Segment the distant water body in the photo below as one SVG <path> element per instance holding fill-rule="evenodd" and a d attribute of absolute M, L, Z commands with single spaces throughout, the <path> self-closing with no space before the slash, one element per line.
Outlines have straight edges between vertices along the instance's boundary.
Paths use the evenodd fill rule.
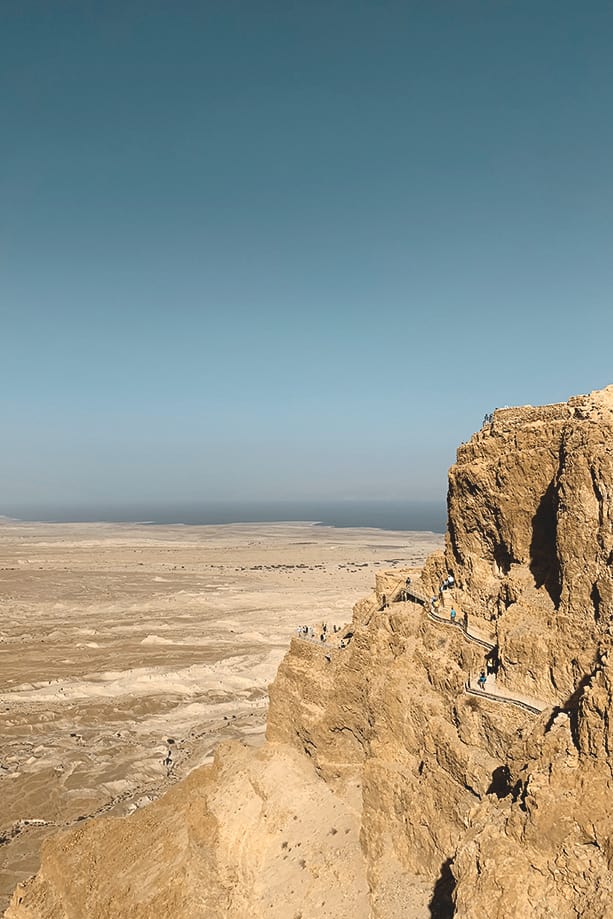
<path fill-rule="evenodd" d="M 446 509 L 443 502 L 400 501 L 369 501 L 297 502 L 250 502 L 167 505 L 70 506 L 20 507 L 0 507 L 0 514 L 26 521 L 63 522 L 110 522 L 125 523 L 142 522 L 153 525 L 183 524 L 188 525 L 215 525 L 237 523 L 262 523 L 299 521 L 334 527 L 362 527 L 401 531 L 408 530 L 444 533 L 446 525 Z"/>

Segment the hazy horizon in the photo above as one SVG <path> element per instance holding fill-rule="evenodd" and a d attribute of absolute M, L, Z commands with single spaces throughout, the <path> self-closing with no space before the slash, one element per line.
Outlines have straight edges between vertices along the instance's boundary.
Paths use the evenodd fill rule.
<path fill-rule="evenodd" d="M 237 523 L 310 523 L 323 526 L 373 528 L 385 530 L 404 530 L 444 532 L 446 525 L 446 506 L 444 502 L 428 501 L 287 501 L 219 501 L 176 504 L 161 503 L 110 505 L 35 505 L 19 504 L 0 508 L 0 517 L 25 522 L 80 523 L 143 523 L 155 525 L 217 525 Z"/>
<path fill-rule="evenodd" d="M 457 450 L 495 406 L 559 401 L 612 383 L 613 119 L 613 5 L 519 0 L 513 4 L 370 2 L 320 4 L 151 2 L 49 4 L 30 0 L 0 7 L 1 146 L 0 219 L 1 422 L 0 511 L 6 506 L 206 505 L 207 501 L 444 501 L 447 471 Z"/>

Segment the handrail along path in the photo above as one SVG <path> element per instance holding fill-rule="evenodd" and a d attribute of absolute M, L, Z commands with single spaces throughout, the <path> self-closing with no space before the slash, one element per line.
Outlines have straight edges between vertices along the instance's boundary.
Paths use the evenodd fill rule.
<path fill-rule="evenodd" d="M 444 625 L 453 626 L 460 629 L 461 633 L 467 640 L 476 644 L 490 652 L 496 648 L 496 644 L 470 632 L 465 622 L 452 620 L 435 612 L 429 600 L 413 587 L 402 579 L 393 590 L 387 604 L 398 602 L 399 598 L 417 603 L 423 606 L 430 619 Z M 471 685 L 470 678 L 464 684 L 464 692 L 487 700 L 515 706 L 531 714 L 539 715 L 549 706 L 539 700 L 528 701 L 521 698 L 504 695 L 498 692 L 494 693 L 486 689 L 476 688 Z M 305 635 L 296 635 L 297 639 L 318 647 L 328 652 L 341 650 L 340 646 L 335 646 L 327 641 L 322 642 L 316 638 Z"/>

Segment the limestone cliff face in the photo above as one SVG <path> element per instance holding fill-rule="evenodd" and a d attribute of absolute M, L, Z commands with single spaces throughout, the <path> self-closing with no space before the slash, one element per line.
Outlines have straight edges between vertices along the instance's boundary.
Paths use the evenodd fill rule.
<path fill-rule="evenodd" d="M 267 743 L 259 753 L 231 747 L 221 749 L 214 767 L 197 772 L 162 799 L 126 821 L 98 821 L 47 843 L 39 876 L 17 890 L 7 918 L 106 916 L 240 917 L 390 919 L 540 917 L 603 919 L 613 914 L 613 665 L 609 659 L 613 613 L 613 387 L 560 405 L 499 411 L 459 452 L 449 478 L 449 523 L 445 551 L 431 556 L 422 572 L 396 571 L 379 576 L 372 596 L 356 604 L 343 649 L 294 639 L 271 688 Z M 481 696 L 466 683 L 484 667 L 486 656 L 496 673 Z M 429 600 L 451 572 L 456 586 L 439 594 L 441 606 L 433 617 Z M 466 629 L 448 620 L 452 605 L 468 622 Z M 151 845 L 149 864 L 144 861 L 138 839 Z M 118 853 L 111 865 L 105 864 L 112 841 Z M 409 574 L 413 594 L 402 595 Z"/>
<path fill-rule="evenodd" d="M 570 400 L 568 404 L 496 411 L 491 422 L 458 450 L 457 463 L 450 469 L 448 500 L 449 518 L 444 568 L 453 572 L 474 617 L 486 619 L 495 631 L 501 665 L 499 680 L 555 703 L 566 700 L 582 677 L 593 668 L 599 643 L 608 631 L 613 611 L 613 586 L 611 576 L 613 557 L 613 386 L 600 392 Z M 431 562 L 429 585 L 440 572 Z"/>
<path fill-rule="evenodd" d="M 18 887 L 5 916 L 63 919 L 195 919 L 245 919 L 252 916 L 321 916 L 325 919 L 367 915 L 368 893 L 358 836 L 359 815 L 314 775 L 311 765 L 291 749 L 270 745 L 259 751 L 231 743 L 220 746 L 213 766 L 198 768 L 160 800 L 127 818 L 99 818 L 45 841 L 41 869 L 33 881 Z"/>
<path fill-rule="evenodd" d="M 428 621 L 416 603 L 396 603 L 381 612 L 376 596 L 368 607 L 362 604 L 352 624 L 353 636 L 348 648 L 332 653 L 328 662 L 318 647 L 297 641 L 283 663 L 271 691 L 268 739 L 296 746 L 313 762 L 317 771 L 342 796 L 355 781 L 361 784 L 362 841 L 367 861 L 373 916 L 403 917 L 417 877 L 427 878 L 432 888 L 466 830 L 470 811 L 488 794 L 495 772 L 506 760 L 506 747 L 535 719 L 518 710 L 484 706 L 463 692 L 467 672 L 480 668 L 483 654 L 463 640 L 459 630 Z"/>
<path fill-rule="evenodd" d="M 603 919 L 613 913 L 613 779 L 613 735 L 610 721 L 613 710 L 613 674 L 605 655 L 569 713 L 560 713 L 536 728 L 525 747 L 523 763 L 513 770 L 509 785 L 516 782 L 513 792 L 501 801 L 484 802 L 473 816 L 469 829 L 457 848 L 452 871 L 458 880 L 455 896 L 455 915 L 467 917 L 479 913 L 503 919 L 513 903 L 511 915 L 547 917 L 554 919 Z"/>

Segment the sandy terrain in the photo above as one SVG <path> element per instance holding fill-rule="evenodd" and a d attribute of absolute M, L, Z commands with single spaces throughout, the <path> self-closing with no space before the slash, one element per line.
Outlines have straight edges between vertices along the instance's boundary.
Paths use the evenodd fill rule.
<path fill-rule="evenodd" d="M 419 564 L 443 539 L 436 534 L 329 528 L 298 524 L 234 525 L 207 527 L 88 524 L 19 524 L 0 520 L 0 732 L 0 911 L 17 881 L 37 870 L 41 840 L 56 829 L 101 813 L 126 814 L 152 800 L 196 766 L 206 762 L 218 740 L 238 737 L 253 745 L 262 740 L 267 706 L 267 689 L 297 625 L 325 620 L 330 624 L 348 622 L 353 603 L 371 589 L 377 568 Z"/>

